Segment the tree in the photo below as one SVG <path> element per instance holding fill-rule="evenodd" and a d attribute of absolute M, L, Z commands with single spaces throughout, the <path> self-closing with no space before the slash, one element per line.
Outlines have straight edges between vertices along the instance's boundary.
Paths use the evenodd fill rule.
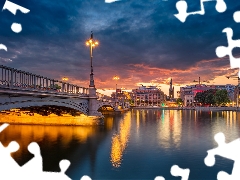
<path fill-rule="evenodd" d="M 56 90 L 61 89 L 61 88 L 62 87 L 57 84 L 52 84 L 48 87 L 51 89 L 52 89 Z"/>
<path fill-rule="evenodd" d="M 181 106 L 183 104 L 183 100 L 180 98 L 179 97 L 176 101 L 176 103 L 179 105 L 177 106 Z"/>
<path fill-rule="evenodd" d="M 221 105 L 221 104 L 225 105 L 226 103 L 230 102 L 228 95 L 228 94 L 227 90 L 217 90 L 214 99 L 215 97 L 216 104 Z"/>
<path fill-rule="evenodd" d="M 202 92 L 198 92 L 194 98 L 196 102 L 209 105 L 215 105 L 216 103 L 215 97 L 216 91 L 216 89 L 210 89 Z"/>
<path fill-rule="evenodd" d="M 205 99 L 203 92 L 199 92 L 195 95 L 194 100 L 199 103 L 204 103 Z"/>
<path fill-rule="evenodd" d="M 214 97 L 215 97 L 216 91 L 215 89 L 209 89 L 211 90 L 207 90 L 205 96 L 205 104 L 214 105 L 216 104 L 216 101 Z"/>

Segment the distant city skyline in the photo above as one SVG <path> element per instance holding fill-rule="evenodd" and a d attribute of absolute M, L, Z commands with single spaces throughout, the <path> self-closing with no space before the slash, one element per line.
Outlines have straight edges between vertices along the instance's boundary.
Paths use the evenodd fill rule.
<path fill-rule="evenodd" d="M 95 85 L 102 93 L 115 91 L 115 84 L 129 90 L 137 88 L 141 84 L 147 85 L 152 84 L 159 85 L 166 95 L 169 87 L 168 80 L 172 77 L 175 90 L 175 98 L 180 86 L 191 84 L 200 77 L 202 81 L 208 81 L 212 84 L 237 84 L 237 79 L 227 79 L 226 76 L 236 76 L 239 69 L 230 69 L 229 57 L 217 58 L 214 50 L 219 46 L 227 46 L 226 34 L 221 31 L 227 27 L 231 27 L 234 33 L 232 38 L 240 40 L 240 23 L 235 23 L 233 19 L 234 12 L 240 9 L 240 2 L 225 0 L 228 9 L 223 13 L 218 13 L 215 8 L 216 2 L 205 2 L 205 15 L 194 15 L 187 18 L 185 23 L 181 22 L 173 15 L 177 13 L 176 1 L 127 0 L 110 3 L 105 3 L 104 0 L 94 1 L 83 0 L 79 1 L 68 1 L 44 0 L 40 1 L 32 0 L 23 0 L 16 3 L 30 10 L 29 14 L 23 14 L 19 10 L 15 16 L 6 10 L 1 12 L 0 44 L 4 44 L 8 47 L 8 51 L 0 50 L 0 64 L 57 79 L 67 78 L 70 83 L 88 87 L 89 85 L 90 64 L 89 49 L 85 45 L 85 41 L 89 38 L 92 30 L 95 39 L 99 40 L 99 47 L 95 48 L 93 54 L 93 62 Z M 22 33 L 15 33 L 10 30 L 13 22 L 22 23 Z M 200 1 L 188 2 L 189 11 L 199 10 L 200 6 Z M 233 50 L 234 57 L 240 57 L 240 52 L 237 48 Z M 112 80 L 115 75 L 121 78 L 117 81 Z M 3 7 L 4 2 L 0 2 L 0 7 Z"/>

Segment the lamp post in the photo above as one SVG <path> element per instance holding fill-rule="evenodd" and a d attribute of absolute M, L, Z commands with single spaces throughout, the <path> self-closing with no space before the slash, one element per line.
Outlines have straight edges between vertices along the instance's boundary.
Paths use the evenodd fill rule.
<path fill-rule="evenodd" d="M 62 77 L 62 82 L 63 80 L 62 85 L 61 92 L 65 92 L 65 85 L 67 84 L 67 88 L 66 92 L 67 91 L 68 93 L 69 89 L 68 90 L 69 87 L 67 83 L 67 81 L 68 81 L 68 77 Z"/>
<path fill-rule="evenodd" d="M 95 88 L 93 74 L 94 76 L 93 71 L 93 66 L 92 62 L 93 58 L 93 48 L 99 45 L 99 42 L 93 39 L 93 34 L 91 31 L 91 35 L 90 40 L 89 38 L 86 42 L 86 46 L 89 46 L 90 48 L 90 62 L 91 68 L 90 79 L 90 83 L 89 87 L 91 88 Z"/>
<path fill-rule="evenodd" d="M 117 76 L 115 76 L 114 75 L 113 80 L 116 80 L 116 91 L 115 102 L 117 99 L 117 80 L 121 79 Z"/>
<path fill-rule="evenodd" d="M 97 101 L 98 97 L 96 93 L 96 90 L 94 82 L 93 65 L 93 48 L 99 45 L 99 42 L 93 39 L 93 33 L 91 30 L 91 35 L 89 39 L 85 42 L 86 46 L 89 46 L 90 52 L 90 68 L 91 66 L 90 75 L 90 81 L 89 85 L 88 92 L 86 92 L 88 90 L 84 90 L 86 94 L 88 94 L 88 116 L 101 116 L 102 114 L 98 112 L 98 110 Z"/>

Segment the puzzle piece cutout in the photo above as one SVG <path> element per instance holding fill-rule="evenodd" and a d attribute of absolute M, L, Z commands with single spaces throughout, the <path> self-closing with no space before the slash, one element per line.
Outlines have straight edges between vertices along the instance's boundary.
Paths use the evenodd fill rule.
<path fill-rule="evenodd" d="M 233 48 L 238 47 L 240 47 L 240 39 L 238 40 L 234 40 L 232 39 L 233 35 L 233 31 L 232 29 L 228 27 L 228 28 L 223 29 L 222 33 L 223 32 L 225 32 L 227 36 L 228 46 L 229 47 L 219 46 L 216 48 L 216 55 L 220 58 L 221 58 L 227 55 L 229 56 L 230 63 L 230 67 L 233 68 L 240 68 L 240 58 L 234 58 L 232 54 L 232 52 Z M 238 74 L 239 78 L 240 76 L 240 71 Z"/>
<path fill-rule="evenodd" d="M 84 175 L 80 180 L 93 180 L 88 176 Z"/>
<path fill-rule="evenodd" d="M 9 10 L 12 14 L 16 15 L 17 10 L 20 10 L 21 12 L 26 14 L 26 13 L 30 12 L 30 10 L 21 6 L 11 2 L 7 0 L 6 0 L 2 10 L 6 10 L 5 9 Z"/>
<path fill-rule="evenodd" d="M 216 4 L 215 9 L 220 13 L 225 12 L 227 8 L 226 3 L 225 4 L 224 0 L 200 0 L 201 7 L 200 11 L 191 12 L 187 12 L 187 10 L 188 6 L 186 1 L 184 0 L 179 0 L 176 4 L 176 9 L 178 10 L 178 14 L 173 15 L 177 18 L 183 23 L 185 22 L 187 17 L 190 15 L 196 15 L 194 14 L 204 15 L 205 13 L 205 11 L 203 3 L 205 2 L 212 1 L 216 1 Z"/>
<path fill-rule="evenodd" d="M 0 163 L 1 175 L 1 177 L 4 173 L 5 175 L 12 174 L 12 170 L 14 169 L 19 170 L 20 166 L 16 162 L 11 156 L 10 154 L 17 151 L 19 148 L 19 146 L 17 142 L 13 141 L 6 147 L 4 147 L 1 142 L 0 145 L 0 161 L 5 163 Z"/>
<path fill-rule="evenodd" d="M 35 142 L 33 142 L 28 145 L 28 149 L 30 153 L 31 153 L 35 156 L 34 157 L 21 167 L 11 156 L 11 153 L 15 152 L 19 149 L 19 145 L 16 141 L 11 141 L 7 147 L 4 147 L 0 141 L 0 167 L 1 171 L 0 175 L 0 179 L 5 178 L 3 179 L 8 179 L 13 180 L 11 179 L 38 180 L 51 180 L 55 179 L 62 180 L 71 180 L 65 173 L 69 166 L 70 166 L 70 162 L 67 160 L 61 160 L 59 164 L 60 170 L 62 171 L 58 172 L 44 172 L 43 169 L 42 158 L 40 149 L 39 145 Z M 6 124 L 1 125 L 0 128 L 0 132 L 2 132 L 9 124 L 4 123 Z M 92 179 L 88 176 L 84 176 L 79 180 L 90 180 Z"/>
<path fill-rule="evenodd" d="M 240 176 L 240 170 L 239 172 L 240 166 L 240 155 L 239 151 L 240 147 L 240 138 L 237 139 L 229 143 L 225 143 L 225 137 L 223 133 L 217 133 L 214 138 L 217 143 L 218 143 L 218 147 L 207 151 L 208 154 L 204 160 L 204 161 L 207 166 L 213 166 L 215 163 L 215 155 L 218 155 L 234 161 L 234 165 L 233 167 L 232 174 L 230 175 L 227 173 L 223 171 L 220 171 L 217 176 L 217 179 L 220 180 L 238 180 Z"/>
<path fill-rule="evenodd" d="M 188 169 L 183 169 L 181 168 L 177 165 L 173 165 L 171 168 L 170 173 L 171 171 L 171 175 L 176 177 L 180 176 L 183 178 L 180 180 L 188 180 L 190 172 L 191 171 L 187 168 Z M 154 180 L 165 180 L 165 178 L 161 176 L 156 176 Z"/>
<path fill-rule="evenodd" d="M 6 0 L 2 10 L 6 10 L 6 9 L 10 11 L 12 14 L 16 15 L 17 10 L 21 11 L 22 13 L 26 13 L 25 14 L 30 12 L 30 10 L 21 6 L 11 2 L 7 0 Z M 20 33 L 22 31 L 22 27 L 21 24 L 17 23 L 13 23 L 11 26 L 12 31 L 16 33 Z"/>
<path fill-rule="evenodd" d="M 6 0 L 4 6 L 3 5 L 2 11 L 7 9 L 8 10 L 13 14 L 16 15 L 17 10 L 21 11 L 21 12 L 26 14 L 26 13 L 30 12 L 30 10 L 21 6 L 11 2 L 7 0 Z M 14 23 L 16 22 L 12 23 L 11 27 L 12 31 L 16 33 L 20 33 L 22 30 L 22 25 L 18 23 Z M 0 44 L 0 51 L 1 49 L 7 51 L 7 47 L 3 44 Z"/>
<path fill-rule="evenodd" d="M 0 44 L 0 51 L 2 49 L 6 51 L 7 51 L 7 47 L 3 44 Z"/>
<path fill-rule="evenodd" d="M 236 11 L 233 16 L 235 22 L 240 23 L 240 11 Z"/>
<path fill-rule="evenodd" d="M 5 123 L 1 125 L 0 128 L 0 132 L 1 132 L 6 128 L 10 125 L 6 123 Z"/>
<path fill-rule="evenodd" d="M 1 172 L 0 177 L 9 177 L 9 179 L 13 179 L 16 172 L 17 174 L 19 173 L 20 166 L 16 162 L 13 158 L 12 158 L 10 154 L 17 151 L 19 148 L 19 146 L 17 142 L 13 141 L 12 142 L 11 141 L 7 147 L 4 147 L 1 142 L 0 143 L 0 166 Z M 10 125 L 6 123 L 0 126 L 0 132 L 1 132 Z M 13 169 L 16 170 L 15 173 L 12 173 L 12 171 Z M 2 163 L 3 162 L 5 163 Z"/>
<path fill-rule="evenodd" d="M 111 3 L 119 1 L 122 1 L 120 0 L 105 0 L 105 3 Z"/>

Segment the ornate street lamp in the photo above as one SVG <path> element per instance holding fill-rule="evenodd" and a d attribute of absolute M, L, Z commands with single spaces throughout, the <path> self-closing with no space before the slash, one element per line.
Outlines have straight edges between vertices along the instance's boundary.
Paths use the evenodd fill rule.
<path fill-rule="evenodd" d="M 91 68 L 90 79 L 90 83 L 89 87 L 91 87 L 95 88 L 93 74 L 94 76 L 93 71 L 93 67 L 92 63 L 93 55 L 93 48 L 99 45 L 99 42 L 93 39 L 93 34 L 91 30 L 91 35 L 90 40 L 89 38 L 86 42 L 86 46 L 89 46 L 90 48 L 90 62 Z"/>
<path fill-rule="evenodd" d="M 121 79 L 116 75 L 116 76 L 113 77 L 113 80 L 116 80 L 116 93 L 115 100 L 116 98 L 115 102 L 117 99 L 117 80 Z"/>
<path fill-rule="evenodd" d="M 63 77 L 62 80 L 64 81 L 68 81 L 68 78 L 67 77 Z"/>

